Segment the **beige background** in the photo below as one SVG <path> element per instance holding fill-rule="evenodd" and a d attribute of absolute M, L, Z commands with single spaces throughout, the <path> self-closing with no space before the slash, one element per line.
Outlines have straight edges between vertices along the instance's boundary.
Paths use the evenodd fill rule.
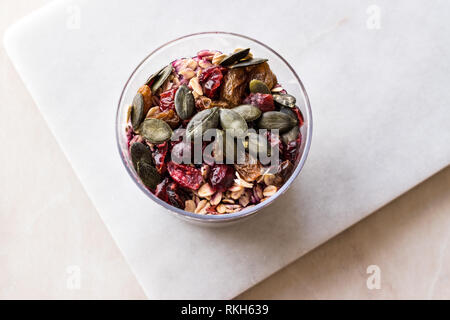
<path fill-rule="evenodd" d="M 0 137 L 2 148 L 0 156 L 0 297 L 4 299 L 21 298 L 100 298 L 135 299 L 145 298 L 143 292 L 117 248 L 41 116 L 1 46 L 0 51 L 1 84 L 0 89 L 1 126 Z M 374 214 L 241 295 L 242 299 L 285 298 L 289 299 L 390 298 L 423 298 L 450 299 L 450 249 L 448 245 L 450 226 L 450 168 L 447 168 Z M 24 15 L 49 2 L 48 0 L 0 0 L 0 31 L 2 35 L 8 26 Z M 374 264 L 381 268 L 381 290 L 368 290 L 366 268 Z M 68 289 L 69 271 L 71 266 L 78 266 L 81 273 L 81 288 L 74 290 Z"/>

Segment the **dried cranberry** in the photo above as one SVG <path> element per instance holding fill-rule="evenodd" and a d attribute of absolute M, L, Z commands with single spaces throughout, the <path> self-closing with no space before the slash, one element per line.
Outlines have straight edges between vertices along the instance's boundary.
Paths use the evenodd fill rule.
<path fill-rule="evenodd" d="M 233 167 L 229 165 L 223 164 L 216 164 L 211 168 L 210 179 L 211 186 L 217 191 L 224 191 L 230 187 L 233 184 L 234 180 L 235 171 Z"/>
<path fill-rule="evenodd" d="M 166 170 L 165 162 L 168 150 L 168 144 L 169 143 L 165 142 L 164 143 L 157 145 L 153 152 L 153 158 L 155 163 L 155 167 L 158 171 L 161 174 L 165 172 Z"/>
<path fill-rule="evenodd" d="M 168 203 L 169 203 L 176 207 L 180 208 L 184 208 L 184 202 L 178 192 L 178 186 L 176 183 L 172 182 L 167 187 Z"/>
<path fill-rule="evenodd" d="M 299 126 L 302 126 L 304 122 L 304 119 L 302 114 L 300 110 L 296 107 L 292 109 L 295 113 L 297 116 L 299 122 Z"/>
<path fill-rule="evenodd" d="M 191 163 L 192 161 L 192 143 L 188 143 L 181 141 L 182 142 L 173 143 L 172 146 L 173 146 L 171 152 L 171 159 L 177 163 Z"/>
<path fill-rule="evenodd" d="M 193 190 L 197 190 L 201 185 L 203 181 L 201 170 L 191 166 L 180 164 L 171 161 L 167 164 L 167 168 L 170 175 L 176 182 L 182 186 Z"/>
<path fill-rule="evenodd" d="M 299 134 L 296 140 L 290 141 L 286 146 L 284 150 L 284 159 L 286 160 L 290 160 L 291 162 L 295 162 L 298 154 L 298 149 L 301 144 L 301 134 Z"/>
<path fill-rule="evenodd" d="M 243 104 L 250 104 L 256 106 L 263 112 L 271 111 L 275 110 L 275 107 L 272 95 L 270 94 L 256 93 L 252 93 L 244 100 Z"/>
<path fill-rule="evenodd" d="M 155 195 L 162 200 L 167 202 L 168 201 L 167 186 L 169 183 L 169 178 L 165 178 L 163 181 L 158 184 L 155 191 Z"/>
<path fill-rule="evenodd" d="M 209 98 L 213 98 L 218 88 L 220 87 L 223 76 L 222 72 L 223 68 L 215 66 L 211 66 L 203 71 L 200 76 L 199 79 L 200 82 L 203 86 L 204 95 L 208 97 Z"/>
<path fill-rule="evenodd" d="M 285 146 L 280 139 L 280 136 L 272 133 L 273 132 L 269 131 L 267 133 L 268 145 L 270 145 L 272 149 L 278 147 L 279 151 L 279 155 L 283 157 L 285 156 Z"/>
<path fill-rule="evenodd" d="M 173 109 L 175 108 L 174 101 L 175 94 L 177 90 L 178 89 L 171 89 L 160 94 L 160 106 L 159 106 L 161 111 L 165 111 L 169 109 Z"/>

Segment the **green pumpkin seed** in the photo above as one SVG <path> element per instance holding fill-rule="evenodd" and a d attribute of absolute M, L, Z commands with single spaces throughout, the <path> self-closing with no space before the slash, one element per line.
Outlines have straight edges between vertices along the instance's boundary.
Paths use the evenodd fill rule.
<path fill-rule="evenodd" d="M 220 64 L 220 65 L 225 67 L 230 66 L 236 62 L 246 57 L 250 51 L 250 48 L 246 48 L 248 49 L 243 49 L 239 51 L 232 54 L 223 60 L 222 61 Z"/>
<path fill-rule="evenodd" d="M 186 85 L 181 85 L 178 89 L 175 95 L 175 108 L 178 115 L 182 120 L 186 120 L 186 119 L 190 118 L 195 109 L 195 101 L 194 97 L 192 93 Z"/>
<path fill-rule="evenodd" d="M 216 129 L 216 133 L 215 138 L 213 144 L 213 150 L 214 158 L 216 162 L 223 162 L 225 153 L 224 150 L 225 150 L 224 145 L 225 147 L 225 136 L 223 131 L 219 129 Z"/>
<path fill-rule="evenodd" d="M 246 104 L 248 105 L 241 105 L 234 108 L 232 110 L 240 114 L 247 122 L 256 120 L 260 117 L 262 113 L 260 109 L 254 105 L 250 105 Z"/>
<path fill-rule="evenodd" d="M 287 132 L 281 135 L 281 138 L 284 143 L 287 144 L 292 141 L 295 141 L 297 138 L 299 134 L 299 128 L 296 124 L 294 127 Z"/>
<path fill-rule="evenodd" d="M 223 129 L 229 134 L 234 137 L 243 137 L 247 134 L 248 128 L 247 124 L 244 118 L 240 114 L 236 112 L 231 109 L 220 109 L 220 123 Z"/>
<path fill-rule="evenodd" d="M 224 162 L 228 164 L 243 163 L 245 160 L 245 152 L 244 139 L 240 138 L 236 138 L 229 134 L 225 133 L 224 137 L 223 150 L 225 157 Z"/>
<path fill-rule="evenodd" d="M 155 93 L 164 83 L 168 78 L 172 72 L 173 68 L 171 64 L 170 64 L 164 68 L 160 71 L 156 77 L 154 82 L 152 85 L 151 89 L 152 93 Z"/>
<path fill-rule="evenodd" d="M 141 161 L 137 163 L 137 173 L 141 180 L 145 186 L 151 189 L 155 189 L 157 185 L 161 182 L 161 177 L 155 167 L 145 162 Z"/>
<path fill-rule="evenodd" d="M 281 107 L 280 110 L 280 112 L 287 114 L 293 118 L 293 119 L 297 121 L 297 117 L 294 111 L 292 111 L 292 108 L 286 107 Z"/>
<path fill-rule="evenodd" d="M 145 143 L 136 142 L 131 145 L 130 150 L 131 159 L 134 167 L 137 171 L 137 166 L 138 162 L 144 162 L 150 164 L 154 163 L 153 162 L 152 154 L 150 150 L 147 145 L 143 144 Z"/>
<path fill-rule="evenodd" d="M 253 59 L 246 60 L 230 66 L 230 68 L 237 68 L 251 66 L 260 64 L 265 62 L 269 60 L 268 59 L 258 58 L 251 58 Z"/>
<path fill-rule="evenodd" d="M 264 155 L 270 156 L 271 152 L 271 149 L 269 148 L 269 144 L 266 137 L 265 139 L 265 137 L 253 132 L 250 132 L 247 137 L 244 143 L 245 146 L 247 150 L 249 150 L 252 155 L 255 156 L 257 155 L 254 153 L 262 154 L 266 154 Z"/>
<path fill-rule="evenodd" d="M 286 132 L 296 125 L 297 121 L 290 116 L 284 113 L 276 111 L 270 111 L 263 113 L 257 124 L 258 128 L 271 130 L 274 129 L 278 129 L 280 133 Z"/>
<path fill-rule="evenodd" d="M 141 93 L 137 93 L 133 100 L 131 114 L 131 121 L 133 129 L 137 129 L 139 127 L 143 120 L 145 116 L 144 111 L 144 99 L 142 94 Z"/>
<path fill-rule="evenodd" d="M 172 134 L 172 130 L 168 124 L 164 121 L 160 119 L 150 118 L 145 120 L 139 130 L 142 136 L 150 142 L 150 143 L 159 144 L 164 142 L 170 140 Z"/>
<path fill-rule="evenodd" d="M 296 99 L 294 96 L 287 94 L 274 94 L 273 97 L 274 103 L 275 101 L 278 105 L 287 107 L 291 108 L 295 107 Z"/>
<path fill-rule="evenodd" d="M 249 84 L 250 92 L 253 93 L 257 93 L 270 94 L 271 92 L 270 90 L 264 82 L 256 79 L 252 79 Z"/>
<path fill-rule="evenodd" d="M 209 129 L 214 129 L 218 127 L 219 121 L 219 108 L 215 107 L 213 108 L 204 110 L 195 114 L 193 118 L 189 122 L 186 128 L 186 137 L 189 139 L 193 139 L 196 137 L 202 136 L 204 132 L 205 132 Z"/>
<path fill-rule="evenodd" d="M 154 79 L 160 75 L 160 73 L 168 66 L 165 66 L 163 67 L 153 74 L 148 78 L 145 84 L 149 86 L 151 85 Z"/>

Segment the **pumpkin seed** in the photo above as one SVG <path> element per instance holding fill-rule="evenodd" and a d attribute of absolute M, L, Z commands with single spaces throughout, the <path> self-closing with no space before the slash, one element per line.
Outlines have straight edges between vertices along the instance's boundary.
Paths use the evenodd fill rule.
<path fill-rule="evenodd" d="M 137 166 L 138 162 L 144 162 L 149 164 L 153 164 L 153 160 L 152 155 L 150 150 L 145 144 L 140 142 L 136 142 L 131 145 L 130 150 L 131 159 L 134 167 L 137 171 Z"/>
<path fill-rule="evenodd" d="M 175 108 L 179 117 L 183 120 L 190 118 L 195 108 L 195 101 L 194 97 L 192 93 L 186 85 L 181 85 L 178 89 L 175 95 Z"/>
<path fill-rule="evenodd" d="M 293 119 L 297 121 L 297 117 L 295 113 L 294 112 L 293 110 L 292 112 L 292 108 L 286 107 L 281 107 L 280 110 L 280 112 L 287 114 L 293 118 Z"/>
<path fill-rule="evenodd" d="M 281 135 L 282 142 L 283 141 L 285 144 L 289 144 L 291 141 L 295 141 L 297 138 L 299 134 L 299 128 L 296 124 L 294 127 L 285 133 Z"/>
<path fill-rule="evenodd" d="M 133 129 L 135 129 L 139 127 L 143 120 L 145 116 L 144 111 L 144 99 L 142 94 L 141 93 L 137 93 L 134 98 L 133 100 L 131 114 L 131 121 Z"/>
<path fill-rule="evenodd" d="M 214 138 L 213 146 L 213 150 L 214 158 L 216 162 L 223 162 L 225 153 L 224 151 L 225 149 L 225 136 L 223 131 L 219 129 L 216 129 L 215 140 Z"/>
<path fill-rule="evenodd" d="M 149 86 L 151 85 L 153 80 L 167 67 L 165 66 L 163 67 L 153 74 L 148 78 L 145 84 Z"/>
<path fill-rule="evenodd" d="M 155 93 L 164 83 L 168 78 L 172 72 L 173 68 L 171 64 L 169 64 L 169 65 L 163 68 L 157 75 L 154 79 L 155 79 L 154 83 L 152 84 L 151 89 L 152 93 Z"/>
<path fill-rule="evenodd" d="M 197 113 L 189 122 L 186 128 L 186 138 L 190 139 L 201 136 L 209 129 L 213 129 L 218 127 L 219 119 L 219 108 L 215 107 L 213 108 L 207 109 Z"/>
<path fill-rule="evenodd" d="M 249 84 L 250 92 L 253 93 L 257 93 L 270 94 L 271 92 L 270 90 L 264 82 L 256 79 L 252 79 Z"/>
<path fill-rule="evenodd" d="M 238 63 L 231 66 L 229 67 L 232 68 L 237 68 L 251 66 L 260 64 L 265 62 L 269 60 L 268 59 L 258 58 L 251 58 L 253 59 L 243 61 Z"/>
<path fill-rule="evenodd" d="M 247 124 L 244 118 L 238 113 L 230 109 L 220 109 L 220 123 L 223 129 L 230 135 L 234 137 L 243 137 L 247 134 L 248 128 Z"/>
<path fill-rule="evenodd" d="M 241 163 L 245 162 L 245 152 L 244 139 L 240 138 L 236 138 L 229 134 L 225 134 L 223 138 L 223 152 L 225 156 L 224 163 L 230 164 Z"/>
<path fill-rule="evenodd" d="M 150 118 L 145 120 L 139 130 L 142 136 L 150 142 L 150 143 L 159 144 L 164 142 L 170 140 L 172 134 L 172 130 L 168 124 L 163 120 L 154 118 Z"/>
<path fill-rule="evenodd" d="M 238 51 L 232 54 L 223 60 L 221 61 L 220 65 L 225 67 L 230 66 L 236 62 L 237 62 L 240 60 L 245 58 L 248 54 L 250 50 L 250 48 L 246 48 Z"/>
<path fill-rule="evenodd" d="M 270 111 L 263 113 L 257 124 L 259 128 L 271 130 L 274 129 L 278 129 L 280 133 L 286 132 L 296 125 L 297 121 L 290 116 L 284 113 L 276 111 Z"/>
<path fill-rule="evenodd" d="M 296 99 L 294 96 L 287 94 L 274 94 L 273 96 L 273 100 L 278 104 L 281 106 L 283 106 L 291 108 L 295 107 Z"/>
<path fill-rule="evenodd" d="M 145 186 L 151 189 L 155 189 L 157 185 L 161 182 L 161 177 L 155 167 L 145 162 L 141 161 L 137 163 L 137 173 L 141 180 Z"/>
<path fill-rule="evenodd" d="M 256 152 L 258 154 L 270 156 L 271 154 L 271 149 L 269 148 L 269 144 L 267 140 L 265 137 L 253 132 L 250 132 L 247 137 L 244 143 L 244 147 L 245 146 L 247 150 L 249 150 L 251 155 L 256 156 Z"/>
<path fill-rule="evenodd" d="M 234 108 L 232 110 L 240 114 L 247 122 L 256 120 L 260 117 L 262 113 L 260 109 L 254 105 L 250 105 L 246 104 L 247 105 L 241 105 Z"/>

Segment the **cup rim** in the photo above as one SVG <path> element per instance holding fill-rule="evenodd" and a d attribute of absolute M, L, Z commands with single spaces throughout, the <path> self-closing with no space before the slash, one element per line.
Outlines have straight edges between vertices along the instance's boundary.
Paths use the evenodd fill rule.
<path fill-rule="evenodd" d="M 302 82 L 297 74 L 290 64 L 279 54 L 267 45 L 253 38 L 237 33 L 222 31 L 207 31 L 188 34 L 174 39 L 163 44 L 152 51 L 139 63 L 130 75 L 125 84 L 120 95 L 116 115 L 116 142 L 121 159 L 127 172 L 136 185 L 151 199 L 173 214 L 189 220 L 203 222 L 213 222 L 213 223 L 234 221 L 248 217 L 253 215 L 269 205 L 288 189 L 299 174 L 303 167 L 308 156 L 311 144 L 313 123 L 312 120 L 312 112 L 309 97 L 305 88 Z M 203 35 L 225 35 L 238 37 L 255 42 L 270 51 L 282 61 L 283 61 L 292 73 L 300 86 L 304 96 L 306 112 L 305 116 L 308 124 L 304 150 L 294 171 L 289 178 L 277 192 L 266 200 L 250 208 L 241 210 L 239 212 L 220 215 L 200 215 L 177 208 L 156 197 L 153 193 L 146 188 L 134 177 L 134 173 L 131 170 L 126 159 L 127 155 L 123 152 L 120 142 L 120 126 L 119 121 L 122 101 L 126 90 L 131 80 L 140 68 L 152 55 L 171 44 L 184 39 Z"/>

